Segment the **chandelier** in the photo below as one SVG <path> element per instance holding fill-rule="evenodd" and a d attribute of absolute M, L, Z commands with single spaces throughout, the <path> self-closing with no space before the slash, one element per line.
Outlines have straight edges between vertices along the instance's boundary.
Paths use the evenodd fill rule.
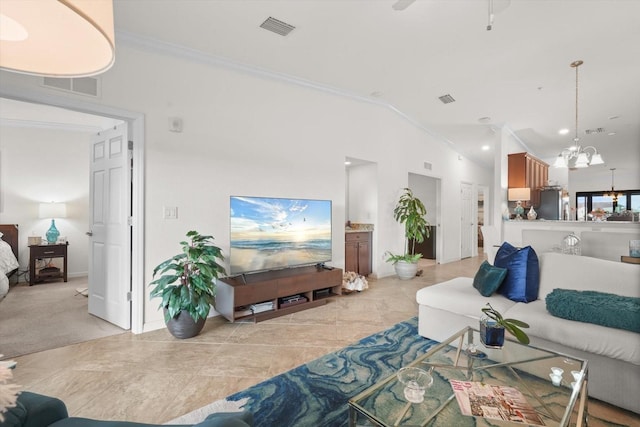
<path fill-rule="evenodd" d="M 612 178 L 611 192 L 607 192 L 602 196 L 605 197 L 612 198 L 613 203 L 617 203 L 619 197 L 624 197 L 624 194 L 619 192 L 617 194 L 614 189 L 614 172 L 617 168 L 611 168 Z"/>
<path fill-rule="evenodd" d="M 595 147 L 591 146 L 583 147 L 579 145 L 578 128 L 578 68 L 583 64 L 583 60 L 578 60 L 571 63 L 570 66 L 575 69 L 576 73 L 575 106 L 575 132 L 572 146 L 564 149 L 558 156 L 553 167 L 567 167 L 571 169 L 581 168 L 605 163 Z"/>

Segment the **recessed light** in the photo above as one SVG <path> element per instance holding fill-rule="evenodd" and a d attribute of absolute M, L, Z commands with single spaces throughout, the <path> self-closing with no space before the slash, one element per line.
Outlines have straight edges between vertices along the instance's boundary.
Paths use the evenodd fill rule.
<path fill-rule="evenodd" d="M 372 91 L 370 95 L 373 97 L 379 98 L 380 97 L 384 94 L 383 93 L 379 91 L 374 91 L 373 93 Z"/>
<path fill-rule="evenodd" d="M 612 136 L 616 135 L 616 132 L 610 132 L 609 131 L 608 136 Z"/>
<path fill-rule="evenodd" d="M 345 161 L 344 164 L 348 166 L 349 165 L 351 165 L 351 161 Z"/>
<path fill-rule="evenodd" d="M 484 145 L 480 148 L 484 151 L 488 151 L 490 148 L 490 146 L 488 145 Z"/>
<path fill-rule="evenodd" d="M 621 117 L 618 115 L 613 115 L 615 116 L 611 116 L 607 119 L 612 120 L 617 119 Z"/>
<path fill-rule="evenodd" d="M 487 116 L 486 117 L 482 117 L 478 119 L 478 122 L 483 123 L 489 123 L 491 120 L 491 118 Z"/>
<path fill-rule="evenodd" d="M 557 132 L 561 135 L 567 135 L 569 133 L 569 129 L 565 128 L 561 129 Z"/>

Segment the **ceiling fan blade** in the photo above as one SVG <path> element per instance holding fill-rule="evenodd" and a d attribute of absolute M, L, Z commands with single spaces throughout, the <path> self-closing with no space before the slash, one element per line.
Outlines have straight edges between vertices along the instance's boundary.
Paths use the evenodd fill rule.
<path fill-rule="evenodd" d="M 399 11 L 404 10 L 413 3 L 416 1 L 414 0 L 399 0 L 391 6 L 393 9 Z"/>

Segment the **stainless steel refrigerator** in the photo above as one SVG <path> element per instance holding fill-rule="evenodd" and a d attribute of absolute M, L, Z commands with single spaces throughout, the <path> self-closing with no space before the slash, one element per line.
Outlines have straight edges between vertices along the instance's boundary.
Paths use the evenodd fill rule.
<path fill-rule="evenodd" d="M 537 209 L 537 219 L 554 220 L 559 220 L 566 219 L 563 214 L 565 210 L 565 204 L 562 198 L 562 191 L 555 189 L 547 189 L 540 192 L 540 205 Z"/>

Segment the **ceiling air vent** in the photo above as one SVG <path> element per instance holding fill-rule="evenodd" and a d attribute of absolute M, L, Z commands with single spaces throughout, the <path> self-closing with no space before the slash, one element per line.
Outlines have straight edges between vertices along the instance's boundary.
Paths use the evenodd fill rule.
<path fill-rule="evenodd" d="M 593 129 L 586 129 L 585 132 L 587 135 L 603 133 L 605 132 L 605 129 L 601 127 Z"/>
<path fill-rule="evenodd" d="M 445 94 L 447 95 L 440 96 L 439 99 L 442 103 L 446 104 L 455 102 L 455 99 L 449 94 Z"/>
<path fill-rule="evenodd" d="M 271 31 L 275 33 L 286 37 L 289 33 L 295 29 L 295 27 L 291 25 L 279 20 L 272 17 L 268 17 L 260 26 L 262 28 Z"/>
<path fill-rule="evenodd" d="M 43 82 L 44 86 L 78 94 L 87 95 L 95 97 L 99 96 L 99 79 L 91 77 L 73 78 L 56 78 L 44 77 Z"/>

